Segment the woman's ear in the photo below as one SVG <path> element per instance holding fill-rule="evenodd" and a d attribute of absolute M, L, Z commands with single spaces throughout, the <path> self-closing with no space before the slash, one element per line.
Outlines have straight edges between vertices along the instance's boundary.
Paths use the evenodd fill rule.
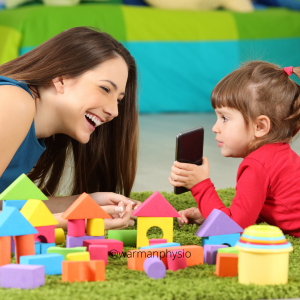
<path fill-rule="evenodd" d="M 64 82 L 64 78 L 62 77 L 57 77 L 53 79 L 52 78 L 52 82 L 57 92 L 57 93 L 64 94 L 64 86 L 65 88 Z"/>
<path fill-rule="evenodd" d="M 270 120 L 267 116 L 263 115 L 262 115 L 258 117 L 254 123 L 254 134 L 256 138 L 261 137 L 267 135 L 270 130 Z"/>

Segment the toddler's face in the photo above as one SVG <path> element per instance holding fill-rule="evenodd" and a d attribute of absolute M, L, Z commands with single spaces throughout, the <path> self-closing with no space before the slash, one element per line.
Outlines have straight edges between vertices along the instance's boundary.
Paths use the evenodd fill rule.
<path fill-rule="evenodd" d="M 216 133 L 216 139 L 221 150 L 222 155 L 226 157 L 235 157 L 244 158 L 247 154 L 247 146 L 254 138 L 254 133 L 247 129 L 244 119 L 242 115 L 238 110 L 226 107 L 214 109 L 217 116 L 217 120 L 215 124 L 212 129 L 213 132 Z"/>

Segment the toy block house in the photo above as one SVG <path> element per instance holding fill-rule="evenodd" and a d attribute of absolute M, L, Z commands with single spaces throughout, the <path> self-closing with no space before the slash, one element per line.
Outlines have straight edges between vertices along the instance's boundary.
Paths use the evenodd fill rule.
<path fill-rule="evenodd" d="M 227 215 L 218 209 L 214 209 L 203 223 L 198 230 L 195 235 L 201 238 L 202 242 L 202 246 L 207 245 L 220 245 L 224 244 L 228 245 L 233 248 L 238 241 L 241 233 L 245 230 L 236 223 Z"/>
<path fill-rule="evenodd" d="M 181 217 L 178 213 L 168 201 L 157 191 L 156 191 L 147 199 L 135 210 L 133 211 L 132 215 L 137 217 L 137 247 L 149 246 L 149 240 L 147 237 L 147 233 L 150 228 L 156 226 L 160 228 L 163 232 L 163 239 L 167 239 L 168 244 L 169 243 L 173 242 L 173 217 Z"/>
<path fill-rule="evenodd" d="M 76 200 L 62 215 L 61 217 L 68 220 L 68 237 L 81 237 L 85 236 L 85 221 L 87 218 L 87 235 L 91 236 L 98 237 L 104 236 L 104 219 L 112 217 L 104 211 L 97 203 L 95 200 L 86 193 L 82 193 Z"/>
<path fill-rule="evenodd" d="M 34 236 L 37 232 L 36 230 L 19 211 L 16 207 L 8 207 L 0 213 L 0 266 L 3 265 L 10 264 L 11 256 L 11 237 L 15 237 L 16 253 L 16 262 L 19 263 L 20 256 L 27 255 L 35 255 Z"/>

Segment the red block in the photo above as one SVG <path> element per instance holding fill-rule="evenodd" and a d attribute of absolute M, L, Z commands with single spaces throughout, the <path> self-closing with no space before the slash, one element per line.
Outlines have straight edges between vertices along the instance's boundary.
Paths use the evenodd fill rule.
<path fill-rule="evenodd" d="M 89 251 L 90 244 L 91 245 L 107 245 L 108 247 L 108 252 L 109 252 L 113 255 L 117 254 L 117 253 L 121 254 L 123 250 L 123 242 L 113 239 L 97 239 L 93 240 L 89 240 L 83 241 L 83 247 L 87 247 L 87 251 Z"/>
<path fill-rule="evenodd" d="M 149 246 L 155 245 L 158 244 L 167 243 L 167 239 L 149 239 Z"/>
<path fill-rule="evenodd" d="M 45 226 L 35 227 L 35 229 L 39 232 L 36 234 L 34 234 L 34 237 L 35 241 L 45 243 L 55 243 L 55 225 L 48 225 L 50 226 Z"/>
<path fill-rule="evenodd" d="M 11 237 L 9 236 L 5 236 L 7 237 L 0 237 L 0 266 L 1 266 L 5 265 L 10 264 L 11 258 Z"/>
<path fill-rule="evenodd" d="M 18 265 L 20 256 L 31 255 L 35 255 L 35 251 L 34 236 L 33 234 L 29 235 L 17 236 L 15 237 L 16 253 L 16 262 Z"/>
<path fill-rule="evenodd" d="M 222 277 L 233 277 L 237 276 L 238 272 L 238 255 L 233 253 L 217 253 L 216 270 L 216 275 Z"/>
<path fill-rule="evenodd" d="M 104 260 L 106 266 L 108 262 L 108 246 L 106 245 L 99 245 L 95 244 L 97 245 L 91 245 L 89 246 L 90 258 L 92 260 Z"/>
<path fill-rule="evenodd" d="M 168 251 L 167 255 L 168 269 L 171 270 L 176 271 L 179 269 L 185 269 L 187 266 L 187 262 L 184 249 L 182 249 L 178 250 Z"/>
<path fill-rule="evenodd" d="M 68 220 L 68 229 L 67 227 L 68 236 L 77 237 L 85 236 L 85 219 L 78 219 L 74 220 Z"/>

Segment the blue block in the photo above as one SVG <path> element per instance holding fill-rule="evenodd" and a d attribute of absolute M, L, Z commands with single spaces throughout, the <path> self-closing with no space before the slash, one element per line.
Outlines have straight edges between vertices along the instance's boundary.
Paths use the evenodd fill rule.
<path fill-rule="evenodd" d="M 169 243 L 164 243 L 148 246 L 140 247 L 140 249 L 153 249 L 158 248 L 173 247 L 181 246 L 181 244 L 180 243 L 176 243 L 173 242 Z"/>
<path fill-rule="evenodd" d="M 230 246 L 230 247 L 234 247 L 240 238 L 240 233 L 233 233 L 235 234 L 218 235 L 214 236 L 204 237 L 201 238 L 202 242 L 202 247 L 204 247 L 204 245 L 221 245 L 226 244 Z"/>
<path fill-rule="evenodd" d="M 20 264 L 29 265 L 43 265 L 45 268 L 45 274 L 48 275 L 61 275 L 62 273 L 62 261 L 64 260 L 64 256 L 59 254 L 53 253 L 51 254 L 31 255 L 21 256 L 20 259 Z"/>
<path fill-rule="evenodd" d="M 20 210 L 20 208 L 21 210 L 27 201 L 28 200 L 3 200 L 3 211 L 6 207 L 11 206 L 9 207 L 14 207 Z"/>
<path fill-rule="evenodd" d="M 35 242 L 35 255 L 40 254 L 41 254 L 41 242 Z"/>
<path fill-rule="evenodd" d="M 41 243 L 41 254 L 47 254 L 47 249 L 51 247 L 56 247 L 56 244 L 54 243 Z"/>

